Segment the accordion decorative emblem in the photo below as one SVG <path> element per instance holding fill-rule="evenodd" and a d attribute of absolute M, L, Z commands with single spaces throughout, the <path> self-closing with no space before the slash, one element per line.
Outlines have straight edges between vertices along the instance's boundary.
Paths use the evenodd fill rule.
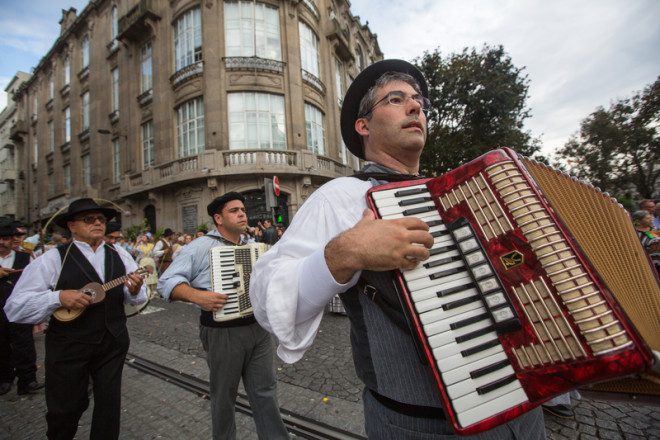
<path fill-rule="evenodd" d="M 475 434 L 512 419 L 555 396 L 587 384 L 643 373 L 649 386 L 658 388 L 657 376 L 649 373 L 655 351 L 660 351 L 660 289 L 656 275 L 637 238 L 627 213 L 615 200 L 595 189 L 541 164 L 517 156 L 511 149 L 496 150 L 437 178 L 387 184 L 370 189 L 367 197 L 370 205 L 380 218 L 389 219 L 416 216 L 428 224 L 434 240 L 430 258 L 413 270 L 398 272 L 399 296 L 414 333 L 431 368 L 449 420 L 459 434 Z M 594 228 L 598 222 L 607 227 Z"/>

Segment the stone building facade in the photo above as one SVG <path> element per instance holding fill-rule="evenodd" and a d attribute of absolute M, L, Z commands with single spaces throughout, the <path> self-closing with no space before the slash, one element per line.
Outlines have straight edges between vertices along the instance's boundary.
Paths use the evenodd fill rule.
<path fill-rule="evenodd" d="M 16 216 L 29 223 L 43 222 L 75 198 L 86 196 L 110 201 L 121 209 L 124 228 L 146 220 L 154 228 L 170 227 L 180 231 L 193 231 L 200 223 L 211 223 L 204 208 L 215 197 L 229 190 L 246 194 L 249 214 L 254 221 L 269 216 L 264 199 L 264 179 L 277 175 L 281 186 L 278 210 L 286 223 L 315 188 L 332 178 L 351 174 L 359 162 L 345 149 L 341 139 L 339 117 L 342 97 L 351 81 L 364 66 L 383 57 L 374 34 L 350 12 L 348 0 L 92 0 L 79 15 L 74 8 L 62 12 L 60 36 L 35 69 L 32 76 L 13 94 L 19 116 L 12 129 L 24 173 L 26 205 Z"/>
<path fill-rule="evenodd" d="M 13 139 L 19 117 L 15 103 L 10 100 L 0 114 L 0 216 L 16 219 L 26 209 L 25 201 L 21 196 L 25 190 L 24 171 L 20 170 L 19 152 Z M 27 73 L 18 71 L 6 87 L 5 91 L 9 96 L 14 94 L 31 75 Z"/>

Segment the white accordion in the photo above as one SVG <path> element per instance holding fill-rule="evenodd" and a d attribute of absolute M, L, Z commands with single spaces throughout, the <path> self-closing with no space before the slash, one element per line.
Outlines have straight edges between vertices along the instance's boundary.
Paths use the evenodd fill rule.
<path fill-rule="evenodd" d="M 224 307 L 213 314 L 214 321 L 228 321 L 253 315 L 253 310 L 249 296 L 249 285 L 251 271 L 257 259 L 271 247 L 261 242 L 240 246 L 222 246 L 211 248 L 209 257 L 211 276 L 211 287 L 214 292 L 224 293 L 228 295 L 227 301 Z"/>

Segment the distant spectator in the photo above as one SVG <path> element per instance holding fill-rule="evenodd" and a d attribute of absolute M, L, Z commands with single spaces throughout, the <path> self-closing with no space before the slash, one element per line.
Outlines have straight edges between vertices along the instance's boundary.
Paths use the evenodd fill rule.
<path fill-rule="evenodd" d="M 171 263 L 173 258 L 174 232 L 171 228 L 166 228 L 158 242 L 155 245 L 153 251 L 153 256 L 158 264 L 159 274 L 161 274 L 168 268 Z"/>
<path fill-rule="evenodd" d="M 273 225 L 271 219 L 265 219 L 262 224 L 260 221 L 258 224 L 262 229 L 263 237 L 262 242 L 271 245 L 273 245 L 279 240 L 276 229 Z"/>
<path fill-rule="evenodd" d="M 660 230 L 660 204 L 656 204 L 654 213 L 653 224 L 653 228 L 657 230 Z"/>
<path fill-rule="evenodd" d="M 646 211 L 653 216 L 655 211 L 656 204 L 655 204 L 654 200 L 648 199 L 644 199 L 639 202 L 639 206 L 640 210 L 644 210 Z"/>

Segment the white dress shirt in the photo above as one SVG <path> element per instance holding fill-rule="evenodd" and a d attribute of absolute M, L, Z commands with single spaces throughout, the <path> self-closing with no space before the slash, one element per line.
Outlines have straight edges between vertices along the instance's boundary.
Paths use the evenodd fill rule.
<path fill-rule="evenodd" d="M 325 307 L 334 295 L 345 291 L 357 283 L 360 271 L 346 284 L 338 284 L 328 269 L 324 254 L 326 244 L 340 233 L 354 226 L 362 217 L 362 213 L 367 208 L 365 193 L 373 185 L 368 181 L 346 177 L 332 180 L 315 191 L 296 214 L 286 232 L 274 247 L 259 258 L 251 276 L 250 296 L 256 318 L 262 327 L 275 334 L 279 341 L 278 356 L 287 363 L 297 362 L 312 344 L 318 329 Z"/>
<path fill-rule="evenodd" d="M 4 308 L 8 321 L 22 323 L 38 323 L 46 321 L 55 309 L 61 306 L 59 298 L 60 290 L 54 290 L 59 278 L 62 267 L 60 252 L 54 247 L 29 264 L 24 270 Z M 104 283 L 111 280 L 105 280 L 105 257 L 106 247 L 101 245 L 94 251 L 89 244 L 74 239 L 74 244 L 81 252 L 94 268 L 101 279 Z M 146 289 L 146 284 L 143 283 L 138 295 L 132 296 L 125 285 L 124 288 L 124 302 L 131 304 L 141 304 L 147 300 Z M 122 248 L 115 248 L 124 264 L 127 273 L 135 271 L 138 266 L 131 256 Z"/>
<path fill-rule="evenodd" d="M 0 257 L 0 267 L 5 268 L 13 268 L 13 267 L 15 260 L 15 256 L 16 254 L 14 250 L 12 250 L 4 257 Z"/>
<path fill-rule="evenodd" d="M 154 259 L 159 260 L 163 255 L 165 253 L 163 241 L 167 242 L 168 245 L 172 246 L 172 245 L 169 241 L 164 238 L 160 238 L 156 243 L 154 247 L 152 253 L 152 257 L 153 255 Z"/>

